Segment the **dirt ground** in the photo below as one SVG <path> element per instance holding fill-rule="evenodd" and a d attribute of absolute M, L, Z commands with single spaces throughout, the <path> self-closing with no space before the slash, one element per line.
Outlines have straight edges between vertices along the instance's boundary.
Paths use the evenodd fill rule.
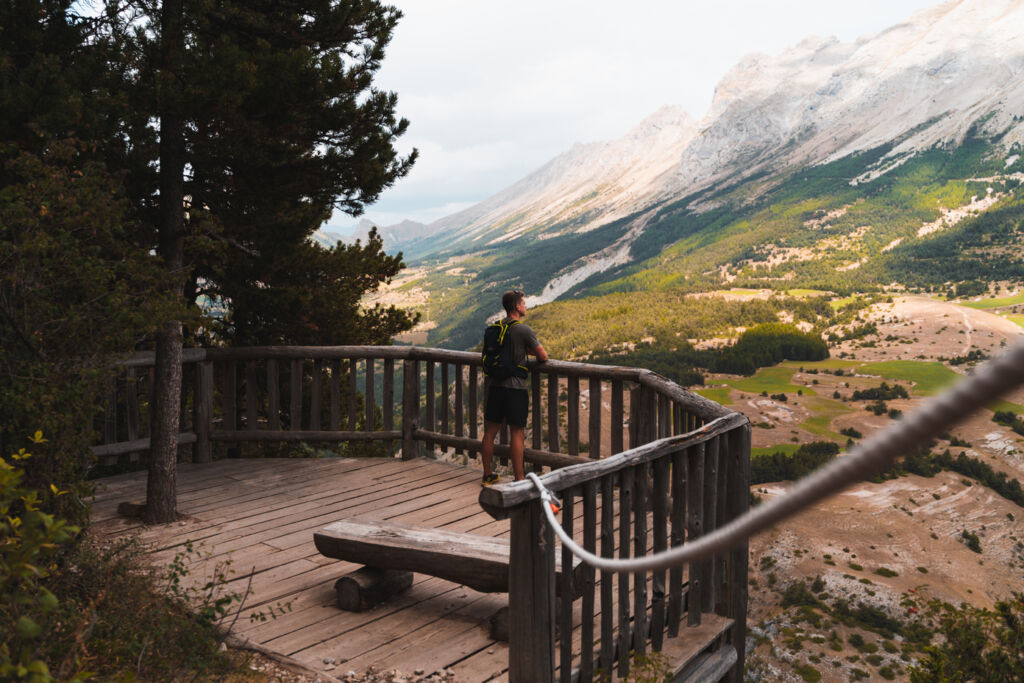
<path fill-rule="evenodd" d="M 965 355 L 976 348 L 989 355 L 997 354 L 1004 340 L 1011 340 L 1024 335 L 1024 328 L 994 313 L 970 308 L 949 302 L 922 296 L 896 296 L 892 304 L 876 304 L 863 317 L 877 324 L 880 338 L 895 336 L 900 339 L 873 347 L 865 347 L 858 341 L 843 342 L 834 349 L 833 357 L 845 352 L 861 361 L 898 360 L 935 360 Z"/>
<path fill-rule="evenodd" d="M 752 653 L 759 680 L 802 680 L 793 665 L 813 666 L 825 681 L 848 681 L 856 668 L 869 676 L 863 680 L 882 681 L 884 668 L 905 681 L 908 656 L 879 649 L 873 664 L 847 643 L 852 630 L 827 620 L 819 627 L 792 623 L 780 606 L 780 588 L 798 579 L 823 579 L 826 594 L 878 607 L 901 619 L 913 618 L 914 611 L 903 600 L 939 598 L 954 604 L 967 602 L 983 608 L 1024 589 L 1024 510 L 981 485 L 950 471 L 929 478 L 909 476 L 877 484 L 863 483 L 821 503 L 778 528 L 751 539 L 751 590 L 748 620 L 757 639 Z M 845 351 L 851 361 L 934 360 L 966 354 L 975 348 L 992 356 L 1024 335 L 1024 329 L 995 314 L 910 295 L 872 308 L 865 317 L 879 325 L 877 339 L 897 338 L 864 347 L 861 342 L 847 342 L 832 350 L 833 359 Z M 970 445 L 952 447 L 946 439 L 938 447 L 978 458 L 1011 477 L 1024 481 L 1024 438 L 991 421 L 992 411 L 982 410 L 950 430 L 949 436 Z M 733 390 L 729 395 L 754 424 L 773 425 L 754 429 L 754 446 L 821 439 L 797 426 L 812 415 L 811 399 L 791 395 L 785 403 Z M 857 388 L 879 385 L 878 377 L 797 373 L 792 384 L 811 387 L 820 396 L 847 395 Z M 876 416 L 851 403 L 852 411 L 834 418 L 829 425 L 834 432 L 850 426 L 866 435 L 893 424 L 888 415 Z M 789 482 L 755 486 L 755 492 L 765 501 L 783 495 Z M 963 541 L 963 531 L 978 534 L 982 553 L 973 552 Z M 795 632 L 812 639 L 794 650 L 783 643 Z M 888 401 L 905 413 L 913 410 L 922 399 Z M 835 630 L 844 646 L 837 652 L 824 640 Z M 898 650 L 900 642 L 886 644 L 873 634 L 861 632 L 866 640 Z M 1005 399 L 1024 405 L 1024 390 L 1018 389 Z M 963 375 L 967 365 L 954 368 Z"/>

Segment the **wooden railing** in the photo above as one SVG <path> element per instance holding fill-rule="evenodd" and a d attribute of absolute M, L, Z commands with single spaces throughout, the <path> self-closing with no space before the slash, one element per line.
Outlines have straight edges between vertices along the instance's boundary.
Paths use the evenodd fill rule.
<path fill-rule="evenodd" d="M 563 497 L 562 527 L 587 549 L 606 557 L 635 557 L 685 543 L 710 532 L 747 511 L 749 500 L 750 433 L 748 419 L 644 369 L 552 361 L 531 364 L 530 410 L 525 457 L 549 488 Z M 417 347 L 341 347 L 276 347 L 187 349 L 184 354 L 181 444 L 191 445 L 191 461 L 206 462 L 254 443 L 379 442 L 380 452 L 410 459 L 442 449 L 473 456 L 479 452 L 483 394 L 479 354 Z M 566 587 L 555 602 L 554 539 L 543 518 L 536 489 L 526 481 L 483 489 L 480 504 L 496 518 L 511 518 L 510 613 L 510 681 L 533 681 L 573 681 L 629 672 L 631 654 L 661 651 L 671 639 L 686 638 L 686 628 L 700 625 L 705 612 L 732 619 L 730 628 L 693 662 L 704 679 L 743 678 L 747 568 L 747 546 L 670 571 L 631 575 L 586 571 L 583 586 Z M 112 391 L 100 426 L 104 442 L 92 450 L 101 462 L 127 464 L 149 448 L 147 412 L 153 353 L 136 355 L 123 363 L 124 374 Z M 507 459 L 508 445 L 497 445 L 496 455 Z M 555 622 L 562 635 L 555 658 Z"/>

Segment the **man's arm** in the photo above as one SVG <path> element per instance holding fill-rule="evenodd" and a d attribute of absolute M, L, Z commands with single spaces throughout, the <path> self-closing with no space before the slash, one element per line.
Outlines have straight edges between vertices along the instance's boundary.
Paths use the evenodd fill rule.
<path fill-rule="evenodd" d="M 542 345 L 538 344 L 537 346 L 529 351 L 530 354 L 536 356 L 537 360 L 541 362 L 546 362 L 549 358 L 547 353 L 544 349 Z"/>

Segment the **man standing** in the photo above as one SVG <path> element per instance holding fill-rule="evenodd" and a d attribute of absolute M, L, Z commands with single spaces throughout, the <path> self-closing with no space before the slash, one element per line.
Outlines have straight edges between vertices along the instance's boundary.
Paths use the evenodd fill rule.
<path fill-rule="evenodd" d="M 510 431 L 510 458 L 516 480 L 524 479 L 524 438 L 529 406 L 529 396 L 526 378 L 514 376 L 504 379 L 486 378 L 485 425 L 481 448 L 483 471 L 483 485 L 487 486 L 498 482 L 499 476 L 491 471 L 495 438 L 503 422 L 507 423 Z M 525 366 L 527 354 L 533 355 L 541 362 L 548 360 L 548 356 L 532 329 L 520 321 L 526 314 L 527 308 L 523 291 L 508 291 L 502 297 L 502 305 L 507 314 L 504 322 L 511 323 L 507 333 L 513 360 L 515 365 Z"/>

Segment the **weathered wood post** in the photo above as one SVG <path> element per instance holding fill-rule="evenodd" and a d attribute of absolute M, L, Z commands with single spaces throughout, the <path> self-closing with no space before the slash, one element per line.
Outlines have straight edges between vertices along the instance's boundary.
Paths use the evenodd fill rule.
<path fill-rule="evenodd" d="M 554 627 L 554 607 L 555 601 L 554 534 L 546 523 L 539 499 L 526 504 L 511 516 L 510 537 L 509 593 L 509 683 L 549 683 L 553 681 L 555 668 Z"/>
<path fill-rule="evenodd" d="M 748 593 L 748 568 L 749 544 L 745 542 L 729 552 L 729 584 L 728 611 L 727 615 L 734 620 L 730 635 L 730 639 L 737 653 L 737 664 L 732 667 L 725 680 L 731 683 L 738 683 L 743 680 L 743 664 L 745 660 L 746 621 Z M 730 433 L 728 455 L 730 472 L 734 474 L 728 481 L 728 513 L 730 521 L 746 513 L 749 507 L 751 427 L 748 423 Z"/>
<path fill-rule="evenodd" d="M 193 455 L 194 463 L 208 463 L 212 461 L 212 451 L 210 439 L 210 433 L 212 418 L 213 388 L 214 378 L 212 361 L 200 361 L 197 369 L 194 406 L 194 424 L 196 439 Z"/>
<path fill-rule="evenodd" d="M 418 427 L 419 415 L 419 361 L 414 359 L 405 359 L 403 363 L 403 397 L 402 432 L 403 436 L 402 447 L 402 460 L 410 460 L 419 456 L 418 443 L 413 436 L 414 430 Z"/>

